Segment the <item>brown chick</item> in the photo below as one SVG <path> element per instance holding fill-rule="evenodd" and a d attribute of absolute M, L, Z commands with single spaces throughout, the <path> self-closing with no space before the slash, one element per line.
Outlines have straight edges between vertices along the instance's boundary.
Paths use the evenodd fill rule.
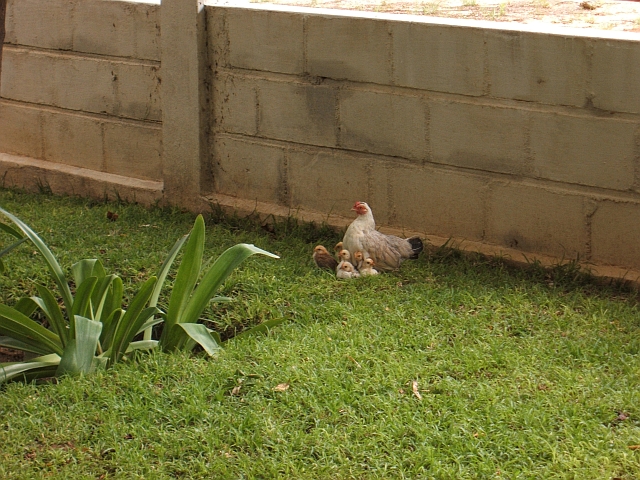
<path fill-rule="evenodd" d="M 327 269 L 335 271 L 338 265 L 338 263 L 334 257 L 328 253 L 327 249 L 323 245 L 319 245 L 314 248 L 313 256 L 312 256 L 315 263 L 319 268 Z"/>
<path fill-rule="evenodd" d="M 380 273 L 374 268 L 375 264 L 374 260 L 372 258 L 368 258 L 364 260 L 363 264 L 359 270 L 361 276 L 376 275 Z"/>
<path fill-rule="evenodd" d="M 352 264 L 359 270 L 363 267 L 364 261 L 364 257 L 362 252 L 360 251 L 356 251 L 353 255 L 353 260 Z"/>

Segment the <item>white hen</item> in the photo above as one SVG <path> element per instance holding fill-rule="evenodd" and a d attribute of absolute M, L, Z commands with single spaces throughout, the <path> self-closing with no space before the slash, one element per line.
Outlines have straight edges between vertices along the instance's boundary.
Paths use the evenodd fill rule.
<path fill-rule="evenodd" d="M 343 238 L 343 248 L 352 253 L 361 251 L 365 259 L 371 257 L 378 269 L 387 270 L 397 269 L 405 259 L 416 259 L 423 248 L 423 241 L 418 236 L 405 239 L 391 235 L 382 234 L 376 230 L 375 221 L 371 209 L 366 203 L 357 201 L 352 209 L 358 214 L 357 218 L 350 224 Z"/>

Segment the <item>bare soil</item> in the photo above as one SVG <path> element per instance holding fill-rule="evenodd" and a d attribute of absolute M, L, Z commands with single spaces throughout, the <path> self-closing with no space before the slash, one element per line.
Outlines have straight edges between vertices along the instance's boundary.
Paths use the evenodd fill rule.
<path fill-rule="evenodd" d="M 552 24 L 577 28 L 590 28 L 604 30 L 640 32 L 640 0 L 613 1 L 609 0 L 416 0 L 412 1 L 402 0 L 272 0 L 266 3 L 259 0 L 219 0 L 219 4 L 263 3 L 321 8 L 355 10 L 384 13 L 397 13 L 441 17 L 523 23 L 524 24 Z"/>

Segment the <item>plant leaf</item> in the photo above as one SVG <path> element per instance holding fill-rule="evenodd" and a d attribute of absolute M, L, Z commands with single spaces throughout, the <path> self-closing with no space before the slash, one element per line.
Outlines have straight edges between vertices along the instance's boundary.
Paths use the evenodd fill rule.
<path fill-rule="evenodd" d="M 27 362 L 14 363 L 0 367 L 0 384 L 7 382 L 20 377 L 24 377 L 29 380 L 36 378 L 40 378 L 53 376 L 61 358 L 56 354 L 48 354 L 50 355 L 41 356 Z"/>
<path fill-rule="evenodd" d="M 43 355 L 48 354 L 50 350 L 38 348 L 20 341 L 14 338 L 5 336 L 0 336 L 0 346 L 4 347 L 23 351 Z"/>
<path fill-rule="evenodd" d="M 70 339 L 75 338 L 75 317 L 77 316 L 90 317 L 91 299 L 93 291 L 97 282 L 97 277 L 92 276 L 85 279 L 82 284 L 80 284 L 76 291 L 75 299 L 73 305 L 71 313 L 69 316 L 69 335 Z"/>
<path fill-rule="evenodd" d="M 60 339 L 57 335 L 13 308 L 0 304 L 0 334 L 11 337 L 30 345 L 36 348 L 61 355 L 63 352 L 63 348 Z"/>
<path fill-rule="evenodd" d="M 131 342 L 125 353 L 129 353 L 135 350 L 151 350 L 157 347 L 158 344 L 158 340 L 140 340 L 142 341 Z"/>
<path fill-rule="evenodd" d="M 170 297 L 165 324 L 160 340 L 161 348 L 172 349 L 174 343 L 169 335 L 172 330 L 174 325 L 182 321 L 182 315 L 199 277 L 204 247 L 205 231 L 204 218 L 199 214 L 189 235 L 185 250 L 176 277 Z"/>
<path fill-rule="evenodd" d="M 222 348 L 217 342 L 215 338 L 211 335 L 209 331 L 203 324 L 189 323 L 180 323 L 174 326 L 175 329 L 181 328 L 186 334 L 190 338 L 197 343 L 211 356 L 213 356 L 219 352 Z"/>
<path fill-rule="evenodd" d="M 73 298 L 70 289 L 63 271 L 55 257 L 47 246 L 37 234 L 27 225 L 18 218 L 4 209 L 0 208 L 0 213 L 4 215 L 12 221 L 32 242 L 38 251 L 43 255 L 55 282 L 58 286 L 61 292 L 66 311 L 70 313 L 73 305 Z"/>
<path fill-rule="evenodd" d="M 68 342 L 55 375 L 70 374 L 87 374 L 91 372 L 101 331 L 103 327 L 102 323 L 77 315 L 76 314 L 75 319 L 76 336 Z"/>
<path fill-rule="evenodd" d="M 0 230 L 2 230 L 20 240 L 21 239 L 26 238 L 28 238 L 23 236 L 20 232 L 9 225 L 6 224 L 2 222 L 0 222 Z"/>
<path fill-rule="evenodd" d="M 29 318 L 39 305 L 32 300 L 32 299 L 28 297 L 20 298 L 13 308 L 22 313 Z"/>
<path fill-rule="evenodd" d="M 278 319 L 271 319 L 242 332 L 239 334 L 233 337 L 234 339 L 246 337 L 258 334 L 267 333 L 272 328 L 282 323 L 287 319 L 283 318 L 280 318 Z"/>
<path fill-rule="evenodd" d="M 76 286 L 80 286 L 85 280 L 93 275 L 94 266 L 98 260 L 96 259 L 84 259 L 72 265 L 71 270 Z"/>
<path fill-rule="evenodd" d="M 221 254 L 212 266 L 205 274 L 202 280 L 194 292 L 181 318 L 181 323 L 193 323 L 197 321 L 216 291 L 233 270 L 251 255 L 260 254 L 276 258 L 280 258 L 271 253 L 249 244 L 238 244 L 231 247 Z"/>
<path fill-rule="evenodd" d="M 149 302 L 149 306 L 157 306 L 157 302 L 167 276 L 174 261 L 180 250 L 187 239 L 188 239 L 189 235 L 185 235 L 176 242 L 167 256 L 159 270 L 157 276 L 158 280 L 155 286 Z M 144 327 L 144 340 L 151 340 L 152 330 L 153 325 Z"/>
<path fill-rule="evenodd" d="M 40 285 L 36 285 L 41 298 L 36 297 L 32 297 L 32 301 L 38 304 L 46 315 L 53 330 L 59 336 L 63 348 L 67 344 L 69 336 L 67 325 L 59 305 L 50 290 L 45 287 Z"/>
<path fill-rule="evenodd" d="M 156 282 L 156 277 L 151 277 L 145 282 L 131 302 L 125 314 L 121 317 L 117 323 L 111 346 L 112 350 L 109 361 L 109 365 L 118 362 L 122 357 L 128 347 L 128 345 L 147 319 L 159 311 L 156 307 L 145 307 L 151 295 Z"/>

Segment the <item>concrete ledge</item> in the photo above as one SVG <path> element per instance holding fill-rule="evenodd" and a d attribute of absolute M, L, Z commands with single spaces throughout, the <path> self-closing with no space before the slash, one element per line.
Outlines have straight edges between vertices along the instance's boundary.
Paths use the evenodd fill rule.
<path fill-rule="evenodd" d="M 159 204 L 163 199 L 163 182 L 136 179 L 77 167 L 24 157 L 0 153 L 0 176 L 3 187 L 21 188 L 30 191 L 37 191 L 44 187 L 59 195 L 76 195 L 100 199 L 121 199 L 146 205 Z"/>
<path fill-rule="evenodd" d="M 295 218 L 301 221 L 327 225 L 339 229 L 345 229 L 351 222 L 353 218 L 330 214 L 328 215 L 305 209 L 293 209 L 269 203 L 253 201 L 219 194 L 213 194 L 201 197 L 201 208 L 205 209 L 211 206 L 219 206 L 227 213 L 234 213 L 241 216 L 256 215 L 266 223 L 278 219 Z M 418 235 L 427 240 L 431 249 L 446 245 L 470 253 L 478 253 L 486 256 L 500 258 L 511 264 L 521 267 L 526 267 L 538 261 L 544 268 L 569 263 L 567 259 L 537 253 L 525 252 L 506 247 L 454 237 L 448 238 L 431 235 L 426 235 L 422 232 L 382 227 L 380 232 L 406 237 Z M 580 266 L 603 284 L 616 283 L 622 283 L 636 290 L 640 290 L 640 270 L 634 270 L 622 267 L 606 265 L 600 265 L 587 262 L 579 262 Z"/>

